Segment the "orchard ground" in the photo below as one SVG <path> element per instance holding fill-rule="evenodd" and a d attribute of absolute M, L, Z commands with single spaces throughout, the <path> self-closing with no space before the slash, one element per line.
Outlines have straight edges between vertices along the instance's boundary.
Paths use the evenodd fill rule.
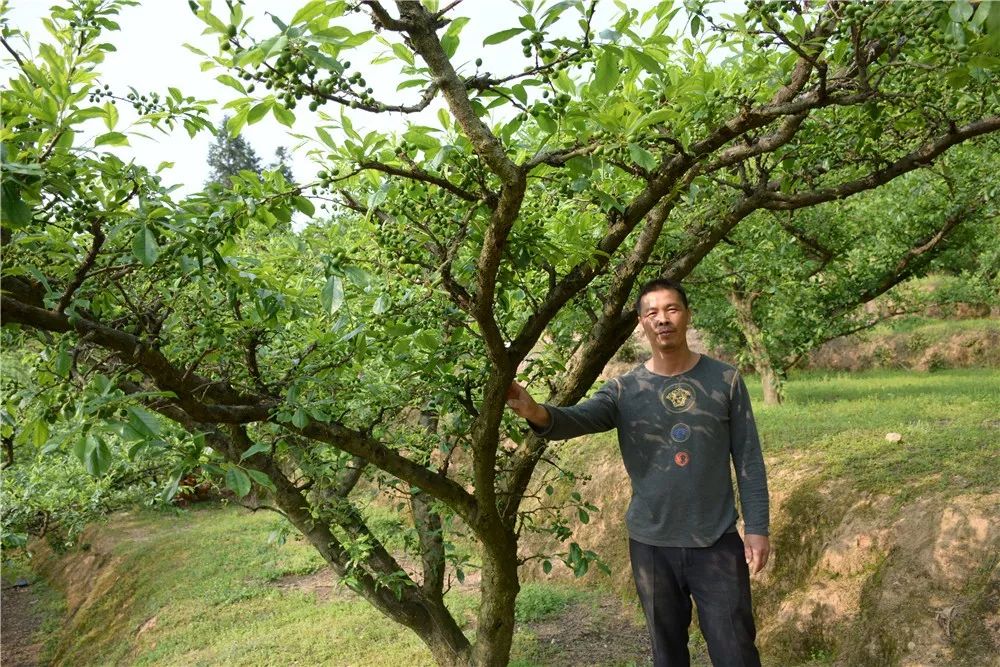
<path fill-rule="evenodd" d="M 1000 498 L 996 491 L 1000 453 L 1000 372 L 988 368 L 929 371 L 880 370 L 849 374 L 814 370 L 791 378 L 786 406 L 756 409 L 772 481 L 774 556 L 764 575 L 754 581 L 761 642 L 768 665 L 871 664 L 902 665 L 988 665 L 1000 649 Z M 315 551 L 292 537 L 282 547 L 268 543 L 269 534 L 280 526 L 280 518 L 270 513 L 208 505 L 174 513 L 127 513 L 87 530 L 77 547 L 61 557 L 36 544 L 33 564 L 64 592 L 66 612 L 42 659 L 58 664 L 273 664 L 430 665 L 430 655 L 415 635 L 402 631 L 329 576 Z M 628 571 L 621 515 L 628 496 L 612 434 L 560 444 L 562 464 L 591 478 L 581 491 L 602 509 L 576 534 L 583 546 L 600 552 L 613 570 L 610 577 L 594 570 L 579 580 L 558 567 L 547 577 L 536 563 L 525 567 L 512 665 L 648 665 L 648 645 Z M 447 602 L 469 633 L 475 633 L 476 580 L 474 571 L 462 583 L 454 580 Z M 698 631 L 691 633 L 695 664 L 708 664 Z M 385 508 L 367 509 L 379 521 L 395 520 Z M 902 434 L 900 443 L 885 440 L 890 431 Z"/>

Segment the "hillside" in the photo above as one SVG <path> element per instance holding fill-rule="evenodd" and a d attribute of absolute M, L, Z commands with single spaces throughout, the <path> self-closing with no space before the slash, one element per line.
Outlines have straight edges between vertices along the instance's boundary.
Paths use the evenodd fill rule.
<path fill-rule="evenodd" d="M 1000 478 L 1000 373 L 976 369 L 924 373 L 808 374 L 790 381 L 788 405 L 757 411 L 770 472 L 773 503 L 773 560 L 754 585 L 762 648 L 768 665 L 990 665 L 1000 647 Z M 396 628 L 328 575 L 311 549 L 293 539 L 280 547 L 267 541 L 281 522 L 275 515 L 209 505 L 189 512 L 124 514 L 88 530 L 78 548 L 62 557 L 37 546 L 35 563 L 66 595 L 67 616 L 49 648 L 53 664 L 318 664 L 341 665 L 429 664 L 429 654 L 415 637 Z M 591 477 L 581 491 L 602 509 L 576 535 L 585 548 L 593 548 L 610 564 L 611 577 L 593 571 L 579 581 L 560 568 L 545 576 L 537 566 L 526 567 L 514 656 L 517 665 L 642 664 L 647 647 L 628 572 L 621 518 L 628 493 L 612 438 L 604 436 L 559 445 L 560 464 Z M 476 577 L 472 576 L 450 593 L 452 608 L 472 627 Z M 696 658 L 705 663 L 697 631 L 692 638 Z M 902 434 L 900 442 L 887 441 L 888 431 Z"/>

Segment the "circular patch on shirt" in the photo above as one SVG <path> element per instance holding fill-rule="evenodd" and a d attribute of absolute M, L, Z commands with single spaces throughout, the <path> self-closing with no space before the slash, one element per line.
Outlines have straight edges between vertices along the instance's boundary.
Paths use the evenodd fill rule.
<path fill-rule="evenodd" d="M 695 402 L 695 396 L 693 388 L 688 383 L 679 383 L 668 386 L 661 394 L 660 396 L 662 404 L 670 411 L 676 413 L 687 411 L 693 407 Z"/>
<path fill-rule="evenodd" d="M 680 451 L 675 454 L 674 460 L 676 465 L 680 467 L 685 467 L 689 463 L 690 457 L 689 453 L 685 451 Z"/>
<path fill-rule="evenodd" d="M 681 423 L 677 423 L 672 428 L 670 432 L 670 436 L 673 441 L 679 443 L 687 442 L 691 434 L 691 429 L 687 424 Z"/>

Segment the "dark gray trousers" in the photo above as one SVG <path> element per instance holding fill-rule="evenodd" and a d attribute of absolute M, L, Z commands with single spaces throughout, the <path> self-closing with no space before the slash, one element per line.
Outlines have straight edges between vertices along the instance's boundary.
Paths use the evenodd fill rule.
<path fill-rule="evenodd" d="M 737 533 L 726 533 L 713 546 L 701 548 L 659 547 L 630 540 L 630 554 L 634 577 L 652 642 L 654 667 L 689 667 L 688 635 L 693 598 L 698 610 L 699 625 L 708 647 L 709 655 L 715 667 L 759 667 L 760 659 L 754 643 L 756 632 L 752 614 L 749 573 L 745 559 L 743 542 Z"/>

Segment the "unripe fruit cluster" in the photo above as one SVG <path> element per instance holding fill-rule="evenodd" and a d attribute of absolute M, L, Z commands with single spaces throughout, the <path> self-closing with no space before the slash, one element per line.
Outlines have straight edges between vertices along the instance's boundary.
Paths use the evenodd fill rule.
<path fill-rule="evenodd" d="M 379 104 L 372 96 L 373 90 L 359 71 L 348 74 L 350 61 L 339 62 L 340 70 L 322 70 L 308 57 L 301 44 L 291 42 L 272 64 L 263 63 L 253 71 L 238 67 L 234 68 L 242 80 L 250 82 L 246 87 L 247 93 L 253 93 L 260 82 L 266 89 L 282 93 L 280 97 L 287 108 L 294 109 L 299 101 L 309 98 L 309 110 L 314 111 L 331 99 L 349 100 L 349 106 L 356 108 L 360 106 L 371 107 Z"/>

